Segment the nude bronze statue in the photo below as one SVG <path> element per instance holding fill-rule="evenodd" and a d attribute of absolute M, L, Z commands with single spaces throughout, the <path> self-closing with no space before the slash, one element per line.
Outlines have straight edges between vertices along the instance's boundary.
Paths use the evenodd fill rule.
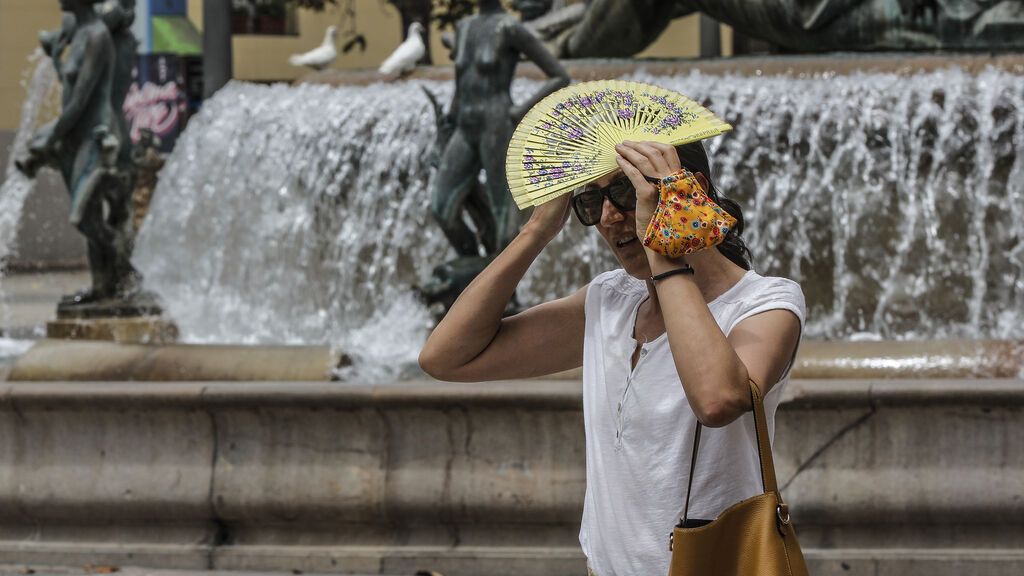
<path fill-rule="evenodd" d="M 499 0 L 481 0 L 478 13 L 458 22 L 452 48 L 456 86 L 448 114 L 439 119 L 439 129 L 451 135 L 439 143 L 443 150 L 432 186 L 432 213 L 460 258 L 435 270 L 435 282 L 424 290 L 427 301 L 453 301 L 461 290 L 511 239 L 516 233 L 518 216 L 511 199 L 505 174 L 505 159 L 508 143 L 517 123 L 537 101 L 569 83 L 569 76 L 561 64 L 517 18 L 505 10 Z M 513 104 L 510 89 L 520 56 L 534 62 L 549 78 L 529 99 Z M 462 219 L 465 212 L 472 218 L 475 231 Z M 479 185 L 480 169 L 486 174 L 486 184 Z"/>
<path fill-rule="evenodd" d="M 101 16 L 95 10 L 96 0 L 59 0 L 64 14 L 60 30 L 40 34 L 40 42 L 53 61 L 63 88 L 61 111 L 57 119 L 39 130 L 30 144 L 28 156 L 15 163 L 30 178 L 43 166 L 51 166 L 61 173 L 71 198 L 70 222 L 87 238 L 92 287 L 65 298 L 61 305 L 82 304 L 116 296 L 127 297 L 136 289 L 138 277 L 130 262 L 132 236 L 130 199 L 132 166 L 130 142 L 121 109 L 131 77 L 131 70 L 135 55 L 135 40 L 129 29 L 133 18 L 134 0 L 125 0 Z"/>
<path fill-rule="evenodd" d="M 454 130 L 441 157 L 441 162 L 433 187 L 433 212 L 449 240 L 460 256 L 478 256 L 481 242 L 486 254 L 496 254 L 514 234 L 515 218 L 504 172 L 506 148 L 516 123 L 539 100 L 569 83 L 568 74 L 555 57 L 511 14 L 505 11 L 499 0 L 482 0 L 478 13 L 463 20 L 457 25 L 454 50 L 456 90 L 448 113 L 453 120 Z M 549 76 L 549 80 L 527 101 L 513 105 L 509 89 L 521 54 L 532 61 Z M 468 205 L 478 205 L 493 223 L 480 232 L 480 243 L 461 219 L 461 212 Z M 484 197 L 469 197 L 482 167 L 486 175 L 487 183 Z"/>

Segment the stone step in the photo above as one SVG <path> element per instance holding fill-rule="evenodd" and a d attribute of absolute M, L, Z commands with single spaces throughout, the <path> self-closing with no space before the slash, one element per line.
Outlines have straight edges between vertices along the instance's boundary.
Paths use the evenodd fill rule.
<path fill-rule="evenodd" d="M 293 576 L 297 575 L 308 576 L 338 576 L 333 574 L 319 572 L 285 571 L 245 571 L 212 569 L 208 570 L 193 570 L 167 569 L 133 566 L 112 566 L 108 565 L 78 566 L 11 565 L 0 565 L 0 576 L 93 576 L 105 574 L 111 574 L 117 576 Z M 405 574 L 381 575 L 354 574 L 350 576 L 412 576 Z"/>

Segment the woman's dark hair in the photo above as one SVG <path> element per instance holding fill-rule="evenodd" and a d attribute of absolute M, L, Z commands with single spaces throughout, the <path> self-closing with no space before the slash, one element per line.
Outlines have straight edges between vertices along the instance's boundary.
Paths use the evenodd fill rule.
<path fill-rule="evenodd" d="M 736 219 L 736 225 L 732 227 L 723 241 L 717 247 L 719 251 L 731 261 L 745 270 L 750 270 L 752 257 L 750 252 L 741 236 L 744 229 L 744 221 L 741 208 L 738 203 L 721 195 L 713 184 L 709 160 L 706 152 L 702 143 L 698 142 L 675 146 L 682 166 L 693 173 L 700 172 L 706 177 L 709 185 L 708 196 L 723 209 Z"/>

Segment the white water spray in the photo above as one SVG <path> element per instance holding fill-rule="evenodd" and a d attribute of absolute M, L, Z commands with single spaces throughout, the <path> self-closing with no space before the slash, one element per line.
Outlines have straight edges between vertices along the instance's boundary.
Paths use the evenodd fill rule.
<path fill-rule="evenodd" d="M 26 199 L 35 187 L 35 180 L 25 177 L 14 165 L 15 160 L 25 155 L 35 131 L 41 123 L 40 117 L 48 96 L 56 85 L 56 74 L 51 61 L 39 48 L 28 58 L 28 65 L 22 83 L 28 93 L 22 106 L 20 122 L 12 145 L 5 170 L 3 182 L 0 186 L 0 325 L 7 325 L 7 307 L 2 284 L 4 272 L 8 259 L 16 253 L 16 238 L 19 224 Z"/>
<path fill-rule="evenodd" d="M 867 74 L 778 77 L 709 76 L 653 77 L 639 72 L 632 77 L 676 89 L 705 103 L 737 128 L 708 142 L 717 188 L 744 206 L 748 241 L 760 273 L 786 276 L 802 282 L 810 310 L 806 336 L 821 338 L 1021 338 L 1024 331 L 1024 76 L 991 69 L 975 76 L 955 69 L 910 75 Z M 355 355 L 398 368 L 412 363 L 427 330 L 427 317 L 409 287 L 428 278 L 433 267 L 454 256 L 430 215 L 427 156 L 435 134 L 430 106 L 413 82 L 357 87 L 228 85 L 192 120 L 163 171 L 135 251 L 135 262 L 189 342 L 332 343 Z M 616 264 L 596 233 L 571 222 L 529 271 L 518 293 L 526 305 L 568 294 Z M 445 101 L 451 96 L 448 83 L 422 82 Z M 522 80 L 513 91 L 518 98 L 537 85 Z"/>

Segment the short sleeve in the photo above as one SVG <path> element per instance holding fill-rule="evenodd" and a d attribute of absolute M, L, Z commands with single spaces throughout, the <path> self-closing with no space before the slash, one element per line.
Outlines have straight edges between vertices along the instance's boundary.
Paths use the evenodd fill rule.
<path fill-rule="evenodd" d="M 590 281 L 587 286 L 587 290 L 586 301 L 588 302 L 596 297 L 602 286 L 612 275 L 614 271 L 607 271 L 599 274 Z"/>
<path fill-rule="evenodd" d="M 739 312 L 731 322 L 727 334 L 742 321 L 757 314 L 771 310 L 779 309 L 791 311 L 798 319 L 802 336 L 806 315 L 806 306 L 803 292 L 799 284 L 786 278 L 766 278 L 764 282 L 749 294 L 741 301 Z M 787 377 L 797 351 L 794 351 L 793 357 L 783 374 L 783 380 Z M 798 340 L 797 349 L 800 349 Z"/>
<path fill-rule="evenodd" d="M 803 292 L 799 284 L 791 280 L 783 278 L 770 278 L 750 294 L 745 297 L 741 303 L 739 312 L 732 321 L 729 327 L 729 331 L 744 320 L 752 316 L 769 310 L 778 309 L 788 310 L 797 316 L 802 330 L 805 322 L 806 308 Z"/>

